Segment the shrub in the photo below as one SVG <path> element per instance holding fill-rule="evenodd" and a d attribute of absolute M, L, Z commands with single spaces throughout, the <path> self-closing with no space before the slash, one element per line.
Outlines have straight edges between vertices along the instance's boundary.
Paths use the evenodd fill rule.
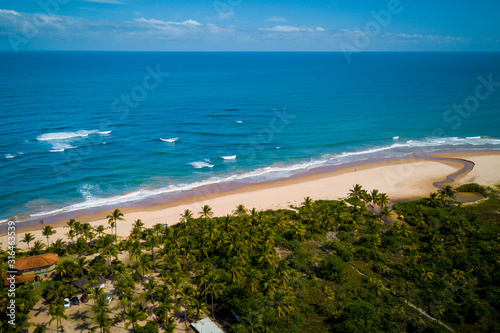
<path fill-rule="evenodd" d="M 345 282 L 346 278 L 346 270 L 345 272 L 346 265 L 339 256 L 333 255 L 328 256 L 322 261 L 321 266 L 318 272 L 318 276 L 324 278 L 328 280 L 333 281 L 340 283 Z"/>
<path fill-rule="evenodd" d="M 311 256 L 304 252 L 300 250 L 296 250 L 287 257 L 288 262 L 289 262 L 291 267 L 302 272 L 311 276 L 313 273 L 311 261 Z"/>
<path fill-rule="evenodd" d="M 487 314 L 488 314 L 488 308 L 484 305 L 478 301 L 471 299 L 469 299 L 461 305 L 460 310 L 461 314 L 465 317 L 465 322 L 468 324 L 474 324 Z"/>
<path fill-rule="evenodd" d="M 152 322 L 148 322 L 145 326 L 141 327 L 140 326 L 135 329 L 134 332 L 137 333 L 157 333 L 159 332 L 156 324 Z"/>
<path fill-rule="evenodd" d="M 352 250 L 346 242 L 340 241 L 332 242 L 334 241 L 328 241 L 323 246 L 325 250 L 329 251 L 333 251 L 346 262 L 351 261 L 353 256 L 353 252 Z"/>
<path fill-rule="evenodd" d="M 293 251 L 297 250 L 300 246 L 300 242 L 299 242 L 296 240 L 289 240 L 285 238 L 278 238 L 276 241 L 276 246 L 280 247 Z"/>
<path fill-rule="evenodd" d="M 488 192 L 488 189 L 484 186 L 480 185 L 476 183 L 468 183 L 470 184 L 465 184 L 460 186 L 457 188 L 456 189 L 457 192 L 471 192 L 478 193 L 486 197 Z"/>

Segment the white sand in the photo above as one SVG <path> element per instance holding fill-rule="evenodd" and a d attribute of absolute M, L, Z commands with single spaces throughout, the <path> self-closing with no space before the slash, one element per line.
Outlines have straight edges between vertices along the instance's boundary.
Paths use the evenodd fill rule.
<path fill-rule="evenodd" d="M 303 201 L 304 197 L 309 196 L 314 199 L 338 199 L 346 196 L 354 184 L 360 184 L 367 190 L 377 189 L 388 194 L 390 198 L 404 198 L 423 197 L 436 190 L 432 183 L 444 179 L 448 175 L 462 168 L 463 164 L 458 162 L 446 163 L 430 160 L 411 160 L 404 160 L 379 162 L 341 169 L 330 173 L 306 176 L 299 178 L 252 185 L 244 187 L 234 191 L 222 192 L 182 199 L 177 202 L 144 208 L 136 208 L 118 207 L 124 212 L 126 221 L 118 221 L 118 234 L 124 238 L 128 235 L 135 220 L 140 218 L 148 228 L 157 223 L 176 224 L 179 220 L 179 215 L 189 208 L 197 216 L 203 205 L 208 204 L 217 217 L 231 213 L 239 203 L 250 209 L 255 207 L 259 210 L 271 208 L 287 207 L 291 204 L 298 205 Z M 108 225 L 106 218 L 110 211 L 105 211 L 86 216 L 74 216 L 78 221 L 91 223 L 94 227 L 100 224 Z M 42 225 L 27 227 L 17 231 L 18 242 L 25 232 L 31 232 L 36 239 L 47 240 L 41 234 Z M 56 229 L 56 234 L 50 237 L 51 241 L 59 238 L 68 239 L 65 235 L 69 229 L 64 227 L 67 221 L 59 221 L 50 225 Z M 489 164 L 500 162 L 500 153 L 494 158 L 480 159 L 477 161 Z M 477 163 L 478 172 L 488 170 L 488 166 Z M 0 239 L 3 244 L 8 243 L 4 234 Z M 26 243 L 18 243 L 20 248 L 26 248 Z"/>

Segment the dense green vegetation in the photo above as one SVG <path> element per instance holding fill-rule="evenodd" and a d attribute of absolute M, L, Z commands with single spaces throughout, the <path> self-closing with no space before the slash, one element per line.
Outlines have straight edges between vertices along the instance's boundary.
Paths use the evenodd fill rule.
<path fill-rule="evenodd" d="M 185 325 L 206 315 L 230 332 L 446 332 L 450 329 L 462 332 L 500 331 L 500 228 L 500 203 L 498 189 L 484 188 L 488 199 L 478 204 L 462 205 L 453 201 L 454 192 L 450 186 L 421 200 L 399 202 L 394 205 L 395 214 L 388 208 L 389 200 L 385 194 L 374 191 L 368 193 L 356 184 L 345 201 L 316 201 L 306 198 L 300 207 L 264 211 L 248 210 L 242 205 L 237 206 L 233 215 L 215 218 L 209 205 L 202 207 L 197 218 L 187 209 L 179 224 L 169 227 L 159 224 L 147 230 L 140 220 L 135 221 L 129 239 L 117 240 L 116 231 L 124 217 L 117 209 L 109 215 L 110 233 L 103 226 L 95 229 L 88 224 L 72 220 L 68 222 L 69 244 L 59 239 L 48 248 L 43 241 L 26 236 L 24 240 L 30 247 L 23 255 L 52 252 L 63 255 L 54 279 L 19 287 L 16 306 L 20 324 L 16 329 L 30 326 L 29 312 L 41 296 L 48 302 L 52 328 L 59 328 L 66 315 L 61 300 L 76 293 L 67 282 L 84 277 L 93 280 L 102 275 L 114 284 L 119 313 L 113 316 L 102 289 L 89 288 L 93 303 L 91 316 L 87 320 L 87 330 L 106 332 L 118 323 L 135 332 L 173 331 L 176 317 Z M 47 229 L 43 235 L 49 235 L 55 230 Z M 9 331 L 9 326 L 3 325 L 0 330 Z M 405 216 L 400 220 L 390 216 Z M 0 308 L 5 313 L 5 301 Z M 146 315 L 153 308 L 153 316 Z"/>
<path fill-rule="evenodd" d="M 465 184 L 458 187 L 456 189 L 457 192 L 469 192 L 478 193 L 484 196 L 485 198 L 488 194 L 488 188 L 484 186 L 480 185 L 476 183 L 468 183 L 470 184 Z"/>

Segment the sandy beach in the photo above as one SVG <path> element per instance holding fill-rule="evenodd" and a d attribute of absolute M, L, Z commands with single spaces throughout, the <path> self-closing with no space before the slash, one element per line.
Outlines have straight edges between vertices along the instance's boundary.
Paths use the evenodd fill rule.
<path fill-rule="evenodd" d="M 477 152 L 475 153 L 456 153 L 436 154 L 429 158 L 411 158 L 399 160 L 389 160 L 341 168 L 333 172 L 309 175 L 303 177 L 250 185 L 231 191 L 203 194 L 203 189 L 199 190 L 197 195 L 169 203 L 142 208 L 136 207 L 117 207 L 124 213 L 126 221 L 118 222 L 118 235 L 125 238 L 129 233 L 135 220 L 141 219 L 147 228 L 159 223 L 171 225 L 179 222 L 179 217 L 187 208 L 197 215 L 203 205 L 208 204 L 216 216 L 223 216 L 232 212 L 238 204 L 242 204 L 249 209 L 254 208 L 260 210 L 274 208 L 281 208 L 300 204 L 307 195 L 314 199 L 337 199 L 346 197 L 354 184 L 361 184 L 365 190 L 377 189 L 381 192 L 387 193 L 391 199 L 415 198 L 424 197 L 438 190 L 433 184 L 464 168 L 463 159 L 474 163 L 473 169 L 457 177 L 452 185 L 457 186 L 464 183 L 475 182 L 485 185 L 492 185 L 500 181 L 500 152 Z M 95 227 L 101 224 L 108 226 L 106 217 L 110 211 L 102 211 L 94 214 L 72 217 L 81 222 L 88 222 Z M 30 232 L 38 239 L 45 240 L 41 233 L 42 225 L 34 225 L 17 229 L 17 239 L 20 240 L 24 233 Z M 50 240 L 66 239 L 65 233 L 69 230 L 65 227 L 68 219 L 49 224 L 57 230 Z M 7 244 L 5 232 L 0 238 L 0 242 Z M 24 248 L 27 244 L 18 242 L 18 248 Z M 447 160 L 440 160 L 436 158 L 442 158 Z"/>

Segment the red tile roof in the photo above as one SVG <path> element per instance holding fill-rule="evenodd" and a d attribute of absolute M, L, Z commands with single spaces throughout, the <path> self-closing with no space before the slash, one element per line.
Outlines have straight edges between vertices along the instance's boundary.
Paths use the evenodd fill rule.
<path fill-rule="evenodd" d="M 23 283 L 26 282 L 31 281 L 35 281 L 35 275 L 22 276 L 18 275 L 16 276 L 15 277 L 15 284 Z M 9 273 L 4 279 L 4 286 L 7 286 L 11 284 L 11 280 L 8 280 L 9 276 L 10 278 L 11 276 Z"/>
<path fill-rule="evenodd" d="M 19 271 L 27 270 L 49 266 L 59 261 L 58 255 L 49 253 L 47 254 L 38 255 L 30 257 L 19 258 L 15 260 L 15 269 Z"/>

